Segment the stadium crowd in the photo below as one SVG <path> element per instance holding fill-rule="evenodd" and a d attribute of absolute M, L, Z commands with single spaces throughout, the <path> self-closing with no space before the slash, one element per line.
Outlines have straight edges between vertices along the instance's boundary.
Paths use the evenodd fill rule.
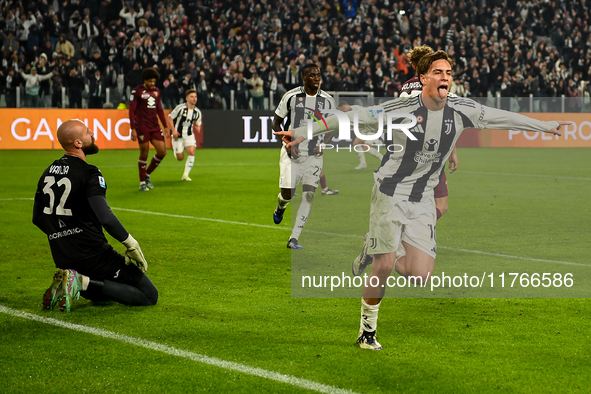
<path fill-rule="evenodd" d="M 81 107 L 83 96 L 91 109 L 105 106 L 107 87 L 125 99 L 127 88 L 140 85 L 142 68 L 156 66 L 162 76 L 156 85 L 161 89 L 164 108 L 174 108 L 189 87 L 197 89 L 199 108 L 230 108 L 230 92 L 234 90 L 236 108 L 262 109 L 264 100 L 272 91 L 277 103 L 283 92 L 300 84 L 298 70 L 308 61 L 322 66 L 324 91 L 373 91 L 376 97 L 393 96 L 402 83 L 415 74 L 405 54 L 415 45 L 427 44 L 436 50 L 446 50 L 455 63 L 453 92 L 463 96 L 542 97 L 587 97 L 591 68 L 591 33 L 589 9 L 591 1 L 493 0 L 402 1 L 384 0 L 245 0 L 241 1 L 219 0 L 140 0 L 0 0 L 0 38 L 1 42 L 0 83 L 6 106 L 16 107 L 16 86 L 24 90 L 24 107 L 62 106 L 62 87 L 66 87 L 69 108 Z"/>

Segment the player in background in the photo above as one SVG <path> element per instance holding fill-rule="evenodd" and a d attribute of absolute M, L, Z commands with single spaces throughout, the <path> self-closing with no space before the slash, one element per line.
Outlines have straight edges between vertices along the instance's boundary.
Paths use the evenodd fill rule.
<path fill-rule="evenodd" d="M 202 129 L 202 115 L 200 110 L 196 107 L 197 99 L 197 94 L 195 89 L 189 89 L 185 92 L 186 96 L 186 103 L 180 104 L 168 115 L 167 120 L 173 138 L 172 145 L 176 159 L 180 161 L 184 159 L 184 150 L 186 149 L 188 156 L 185 165 L 185 169 L 181 179 L 185 181 L 191 181 L 189 174 L 193 166 L 195 158 L 196 140 L 195 133 L 201 133 Z"/>
<path fill-rule="evenodd" d="M 148 191 L 154 187 L 151 181 L 150 176 L 162 161 L 166 154 L 165 136 L 168 135 L 168 128 L 161 101 L 161 95 L 159 90 L 155 85 L 160 76 L 158 72 L 155 68 L 147 68 L 142 71 L 143 84 L 136 87 L 131 91 L 129 106 L 129 115 L 131 131 L 131 137 L 133 141 L 137 140 L 139 145 L 140 155 L 138 162 L 140 183 L 139 191 Z M 155 147 L 156 153 L 152 158 L 150 165 L 146 168 L 150 142 Z M 158 122 L 158 118 L 164 128 L 164 133 Z"/>
<path fill-rule="evenodd" d="M 413 97 L 394 99 L 358 112 L 359 126 L 369 128 L 368 132 L 376 133 L 380 120 L 376 113 L 404 113 L 414 115 L 418 122 L 412 129 L 395 129 L 387 143 L 400 145 L 403 149 L 398 152 L 387 152 L 380 167 L 374 173 L 374 183 L 371 200 L 369 231 L 370 247 L 369 253 L 374 259 L 371 275 L 365 282 L 361 304 L 360 328 L 357 343 L 362 349 L 377 350 L 383 349 L 376 338 L 379 307 L 384 296 L 388 279 L 393 269 L 416 284 L 426 286 L 434 269 L 436 254 L 435 224 L 437 219 L 435 209 L 434 190 L 439 181 L 439 174 L 443 169 L 461 133 L 466 129 L 525 130 L 561 135 L 562 126 L 570 122 L 545 122 L 516 113 L 484 106 L 470 99 L 447 96 L 452 80 L 452 61 L 443 50 L 424 56 L 417 65 L 417 73 L 423 86 L 421 95 Z M 288 149 L 308 136 L 308 127 L 301 127 L 292 131 L 274 133 L 282 137 Z M 328 131 L 338 130 L 338 120 L 329 118 L 327 122 Z M 406 255 L 399 260 L 396 255 L 401 242 L 406 250 Z M 316 136 L 327 131 L 313 124 L 311 133 Z M 345 113 L 353 120 L 353 112 Z M 408 131 L 414 139 L 407 136 Z"/>
<path fill-rule="evenodd" d="M 51 164 L 44 172 L 38 183 L 34 200 L 33 223 L 47 235 L 53 259 L 57 268 L 51 285 L 43 295 L 43 308 L 52 309 L 58 306 L 63 312 L 69 312 L 73 300 L 77 300 L 80 296 L 95 301 L 113 300 L 126 305 L 141 306 L 155 305 L 158 299 L 158 291 L 145 274 L 148 265 L 138 243 L 127 231 L 112 212 L 106 200 L 107 185 L 99 169 L 86 162 L 86 156 L 98 153 L 99 149 L 95 143 L 93 133 L 82 121 L 75 119 L 62 123 L 57 132 L 58 141 L 65 151 L 65 155 Z M 126 255 L 122 256 L 108 243 L 102 228 L 127 248 Z"/>
<path fill-rule="evenodd" d="M 376 150 L 376 149 L 372 147 L 373 141 L 367 141 L 363 140 L 356 136 L 353 142 L 353 146 L 354 148 L 359 145 L 365 145 L 370 148 L 366 152 L 377 158 L 381 162 L 383 155 Z M 348 112 L 354 110 L 358 110 L 363 108 L 362 106 L 354 105 L 350 105 L 344 101 L 340 101 L 338 109 L 344 112 Z M 359 150 L 355 150 L 360 160 L 360 164 L 354 169 L 363 169 L 367 168 L 364 151 L 363 149 Z"/>
<path fill-rule="evenodd" d="M 281 190 L 278 196 L 278 204 L 273 214 L 273 220 L 277 225 L 282 221 L 284 212 L 292 197 L 298 184 L 302 182 L 303 194 L 302 199 L 287 247 L 293 249 L 303 249 L 298 240 L 312 207 L 315 191 L 318 186 L 323 166 L 323 156 L 319 149 L 321 141 L 318 136 L 312 139 L 303 141 L 289 150 L 282 146 L 280 156 L 280 175 L 279 186 Z M 305 64 L 299 73 L 303 80 L 303 86 L 297 87 L 285 93 L 277 107 L 273 123 L 273 131 L 282 131 L 282 122 L 286 119 L 286 129 L 307 125 L 308 121 L 319 112 L 325 109 L 336 109 L 334 99 L 327 93 L 320 89 L 321 81 L 320 68 L 314 64 Z"/>

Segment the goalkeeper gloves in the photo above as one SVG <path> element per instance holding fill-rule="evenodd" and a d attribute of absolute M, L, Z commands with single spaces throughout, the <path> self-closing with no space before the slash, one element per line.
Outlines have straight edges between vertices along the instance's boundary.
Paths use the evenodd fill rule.
<path fill-rule="evenodd" d="M 148 264 L 139 245 L 139 243 L 129 234 L 128 238 L 121 243 L 127 248 L 125 255 L 125 260 L 126 264 L 131 264 L 133 260 L 138 267 L 145 273 L 148 268 Z"/>

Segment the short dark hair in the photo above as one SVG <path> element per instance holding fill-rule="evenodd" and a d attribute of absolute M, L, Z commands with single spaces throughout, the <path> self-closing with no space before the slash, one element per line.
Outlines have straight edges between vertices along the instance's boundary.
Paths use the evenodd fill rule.
<path fill-rule="evenodd" d="M 300 73 L 300 77 L 303 79 L 308 69 L 315 68 L 320 68 L 319 66 L 313 63 L 311 63 L 304 65 L 301 69 Z"/>
<path fill-rule="evenodd" d="M 447 61 L 453 70 L 453 60 L 448 56 L 446 52 L 439 50 L 439 51 L 424 55 L 418 62 L 417 67 L 416 73 L 420 76 L 422 74 L 427 74 L 433 62 L 443 59 Z"/>
<path fill-rule="evenodd" d="M 195 93 L 195 94 L 197 93 L 195 89 L 188 89 L 187 91 L 186 89 L 185 96 L 186 97 L 190 94 Z"/>
<path fill-rule="evenodd" d="M 157 81 L 160 77 L 160 75 L 158 71 L 154 68 L 150 67 L 143 70 L 142 75 L 142 77 L 144 81 L 152 79 L 157 79 Z"/>

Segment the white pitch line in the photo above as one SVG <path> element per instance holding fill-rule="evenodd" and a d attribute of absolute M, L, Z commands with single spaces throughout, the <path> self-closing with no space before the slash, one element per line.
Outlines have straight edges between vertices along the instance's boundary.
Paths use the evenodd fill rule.
<path fill-rule="evenodd" d="M 485 175 L 490 175 L 513 176 L 535 177 L 546 178 L 554 178 L 563 179 L 576 180 L 591 181 L 591 178 L 579 177 L 574 177 L 554 175 L 549 175 L 529 174 L 507 173 L 486 172 L 472 171 L 467 171 L 461 170 L 457 173 L 465 173 Z"/>
<path fill-rule="evenodd" d="M 350 393 L 355 394 L 355 392 L 297 377 L 267 370 L 200 354 L 172 347 L 164 344 L 124 335 L 114 332 L 92 327 L 66 322 L 57 319 L 45 317 L 17 310 L 1 305 L 0 306 L 0 312 L 16 317 L 30 320 L 63 328 L 86 333 L 122 342 L 171 355 L 214 366 L 283 383 L 292 385 L 297 387 L 322 393 Z"/>
<path fill-rule="evenodd" d="M 200 220 L 220 223 L 231 224 L 280 230 L 292 230 L 287 227 L 274 226 L 251 223 L 246 222 L 230 221 L 218 219 L 197 217 L 185 215 L 180 215 L 131 209 L 111 207 L 111 209 L 145 214 L 196 220 Z M 517 259 L 522 260 L 571 265 L 591 267 L 591 265 L 587 264 L 553 260 L 531 258 L 527 257 L 508 255 L 481 251 L 442 246 L 438 246 L 438 248 L 462 252 L 486 255 L 497 257 Z M 305 232 L 333 236 L 357 238 L 364 238 L 364 236 L 315 231 L 311 230 L 305 230 Z M 34 200 L 31 198 L 15 198 L 11 199 L 0 199 L 0 201 L 15 200 Z"/>
<path fill-rule="evenodd" d="M 508 258 L 539 262 L 554 263 L 568 265 L 574 265 L 578 266 L 591 267 L 591 265 L 587 264 L 553 260 L 541 259 L 525 257 L 508 255 L 495 253 L 472 250 L 450 247 L 441 246 L 437 246 L 438 248 L 450 250 L 454 251 L 472 253 L 486 255 L 496 257 Z"/>

